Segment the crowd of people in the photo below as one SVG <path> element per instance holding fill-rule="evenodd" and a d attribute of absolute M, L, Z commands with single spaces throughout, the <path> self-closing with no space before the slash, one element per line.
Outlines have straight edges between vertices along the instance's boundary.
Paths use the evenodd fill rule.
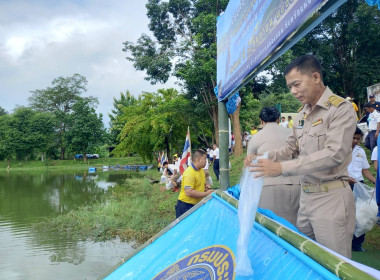
<path fill-rule="evenodd" d="M 364 134 L 357 126 L 357 116 L 351 101 L 334 94 L 323 82 L 322 68 L 318 60 L 313 55 L 304 55 L 296 59 L 288 65 L 284 72 L 286 82 L 290 92 L 303 104 L 296 117 L 288 116 L 287 122 L 275 107 L 264 107 L 260 113 L 260 130 L 255 125 L 250 132 L 244 132 L 242 141 L 248 152 L 243 164 L 258 177 L 265 176 L 259 207 L 269 209 L 279 216 L 284 218 L 293 224 L 303 233 L 312 239 L 350 259 L 352 250 L 363 251 L 364 235 L 357 237 L 353 235 L 356 223 L 355 200 L 352 190 L 357 182 L 363 182 L 363 176 L 374 184 L 376 180 L 369 170 L 370 166 L 364 150 L 360 145 Z M 198 150 L 192 153 L 191 163 L 182 175 L 180 181 L 172 182 L 175 174 L 167 174 L 173 186 L 181 185 L 176 210 L 176 217 L 180 216 L 213 191 L 207 178 L 208 166 L 212 165 L 217 180 L 219 180 L 219 148 L 214 144 L 212 149 Z M 374 100 L 374 96 L 370 96 L 370 102 L 364 106 L 367 113 L 368 133 L 365 137 L 365 147 L 372 151 L 371 159 L 377 169 L 377 151 L 376 142 L 380 129 L 380 104 Z M 253 165 L 252 160 L 257 156 L 266 152 L 269 159 L 260 159 Z"/>

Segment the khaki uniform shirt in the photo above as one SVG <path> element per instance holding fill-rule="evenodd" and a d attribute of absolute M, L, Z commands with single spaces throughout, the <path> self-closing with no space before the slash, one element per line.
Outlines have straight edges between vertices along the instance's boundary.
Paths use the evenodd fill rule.
<path fill-rule="evenodd" d="M 329 181 L 338 180 L 348 180 L 348 173 L 347 168 L 351 161 L 352 143 L 353 134 L 356 128 L 356 118 L 354 110 L 351 104 L 342 98 L 332 93 L 327 86 L 324 92 L 313 109 L 309 104 L 302 107 L 294 121 L 293 130 L 292 134 L 288 139 L 285 147 L 272 151 L 268 154 L 269 159 L 276 161 L 281 161 L 282 175 L 286 176 L 295 175 L 301 175 L 301 184 L 316 184 Z"/>
<path fill-rule="evenodd" d="M 291 134 L 292 134 L 292 130 L 289 128 L 285 128 L 280 126 L 275 122 L 269 122 L 265 124 L 264 128 L 254 135 L 252 137 L 247 149 L 247 155 L 252 154 L 263 154 L 268 151 L 280 148 L 286 145 L 286 141 Z M 276 185 L 299 184 L 299 176 L 290 176 L 286 177 L 282 176 L 278 176 L 276 177 L 265 177 L 264 180 L 263 186 Z"/>

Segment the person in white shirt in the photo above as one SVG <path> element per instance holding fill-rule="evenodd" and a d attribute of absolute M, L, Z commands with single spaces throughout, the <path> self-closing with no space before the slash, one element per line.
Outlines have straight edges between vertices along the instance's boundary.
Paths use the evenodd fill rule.
<path fill-rule="evenodd" d="M 217 145 L 215 143 L 213 146 L 213 169 L 217 179 L 216 179 L 218 182 L 220 173 L 219 166 L 219 149 Z"/>
<path fill-rule="evenodd" d="M 209 165 L 212 165 L 213 161 L 213 149 L 209 148 L 208 153 L 208 158 L 210 162 Z"/>
<path fill-rule="evenodd" d="M 281 126 L 285 128 L 288 128 L 288 123 L 285 119 L 285 117 L 281 117 L 280 127 Z"/>
<path fill-rule="evenodd" d="M 357 127 L 354 134 L 352 144 L 352 158 L 351 162 L 348 167 L 349 179 L 349 183 L 352 189 L 354 188 L 354 184 L 358 182 L 364 182 L 363 175 L 370 181 L 375 185 L 376 180 L 369 170 L 370 166 L 367 159 L 366 154 L 363 148 L 358 144 L 362 142 L 361 141 L 363 136 L 363 132 Z M 353 236 L 352 245 L 352 251 L 366 251 L 362 248 L 362 244 L 365 238 L 365 234 L 358 237 Z"/>
<path fill-rule="evenodd" d="M 377 139 L 380 129 L 380 114 L 376 109 L 375 111 L 375 107 L 372 103 L 369 103 L 365 104 L 364 108 L 367 113 L 369 113 L 368 118 L 368 134 L 365 139 L 365 147 L 373 151 L 377 144 Z"/>

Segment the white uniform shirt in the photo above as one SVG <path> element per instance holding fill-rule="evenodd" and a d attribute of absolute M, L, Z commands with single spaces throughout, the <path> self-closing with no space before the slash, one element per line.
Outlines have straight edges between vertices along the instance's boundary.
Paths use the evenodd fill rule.
<path fill-rule="evenodd" d="M 210 159 L 212 160 L 213 158 L 213 151 L 214 150 L 210 149 L 209 154 Z"/>
<path fill-rule="evenodd" d="M 217 149 L 213 150 L 213 156 L 215 156 L 215 159 L 219 159 L 219 148 L 215 148 Z"/>
<path fill-rule="evenodd" d="M 377 161 L 378 159 L 378 150 L 377 145 L 373 150 L 371 156 L 371 160 L 373 161 Z"/>
<path fill-rule="evenodd" d="M 378 111 L 376 110 L 373 111 L 375 112 L 370 113 L 368 117 L 368 127 L 370 131 L 373 130 L 377 131 L 377 123 L 380 122 L 380 115 Z"/>
<path fill-rule="evenodd" d="M 369 169 L 370 167 L 365 152 L 363 148 L 357 145 L 353 148 L 352 155 L 352 160 L 348 167 L 348 172 L 350 177 L 355 179 L 356 181 L 360 181 L 364 180 L 363 176 L 362 175 L 362 170 L 365 169 Z"/>

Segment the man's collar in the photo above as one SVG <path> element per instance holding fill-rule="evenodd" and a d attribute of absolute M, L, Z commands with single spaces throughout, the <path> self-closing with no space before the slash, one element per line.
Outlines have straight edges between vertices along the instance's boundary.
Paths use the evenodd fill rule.
<path fill-rule="evenodd" d="M 331 90 L 330 90 L 328 86 L 326 86 L 324 91 L 323 93 L 317 102 L 315 106 L 319 106 L 324 108 L 327 109 L 329 108 L 331 103 L 330 102 L 328 98 L 333 94 Z M 304 111 L 309 114 L 312 109 L 310 104 L 306 104 L 301 110 L 302 111 Z"/>
<path fill-rule="evenodd" d="M 192 166 L 194 170 L 198 171 L 198 169 L 194 166 L 192 162 L 191 161 L 191 166 Z"/>

